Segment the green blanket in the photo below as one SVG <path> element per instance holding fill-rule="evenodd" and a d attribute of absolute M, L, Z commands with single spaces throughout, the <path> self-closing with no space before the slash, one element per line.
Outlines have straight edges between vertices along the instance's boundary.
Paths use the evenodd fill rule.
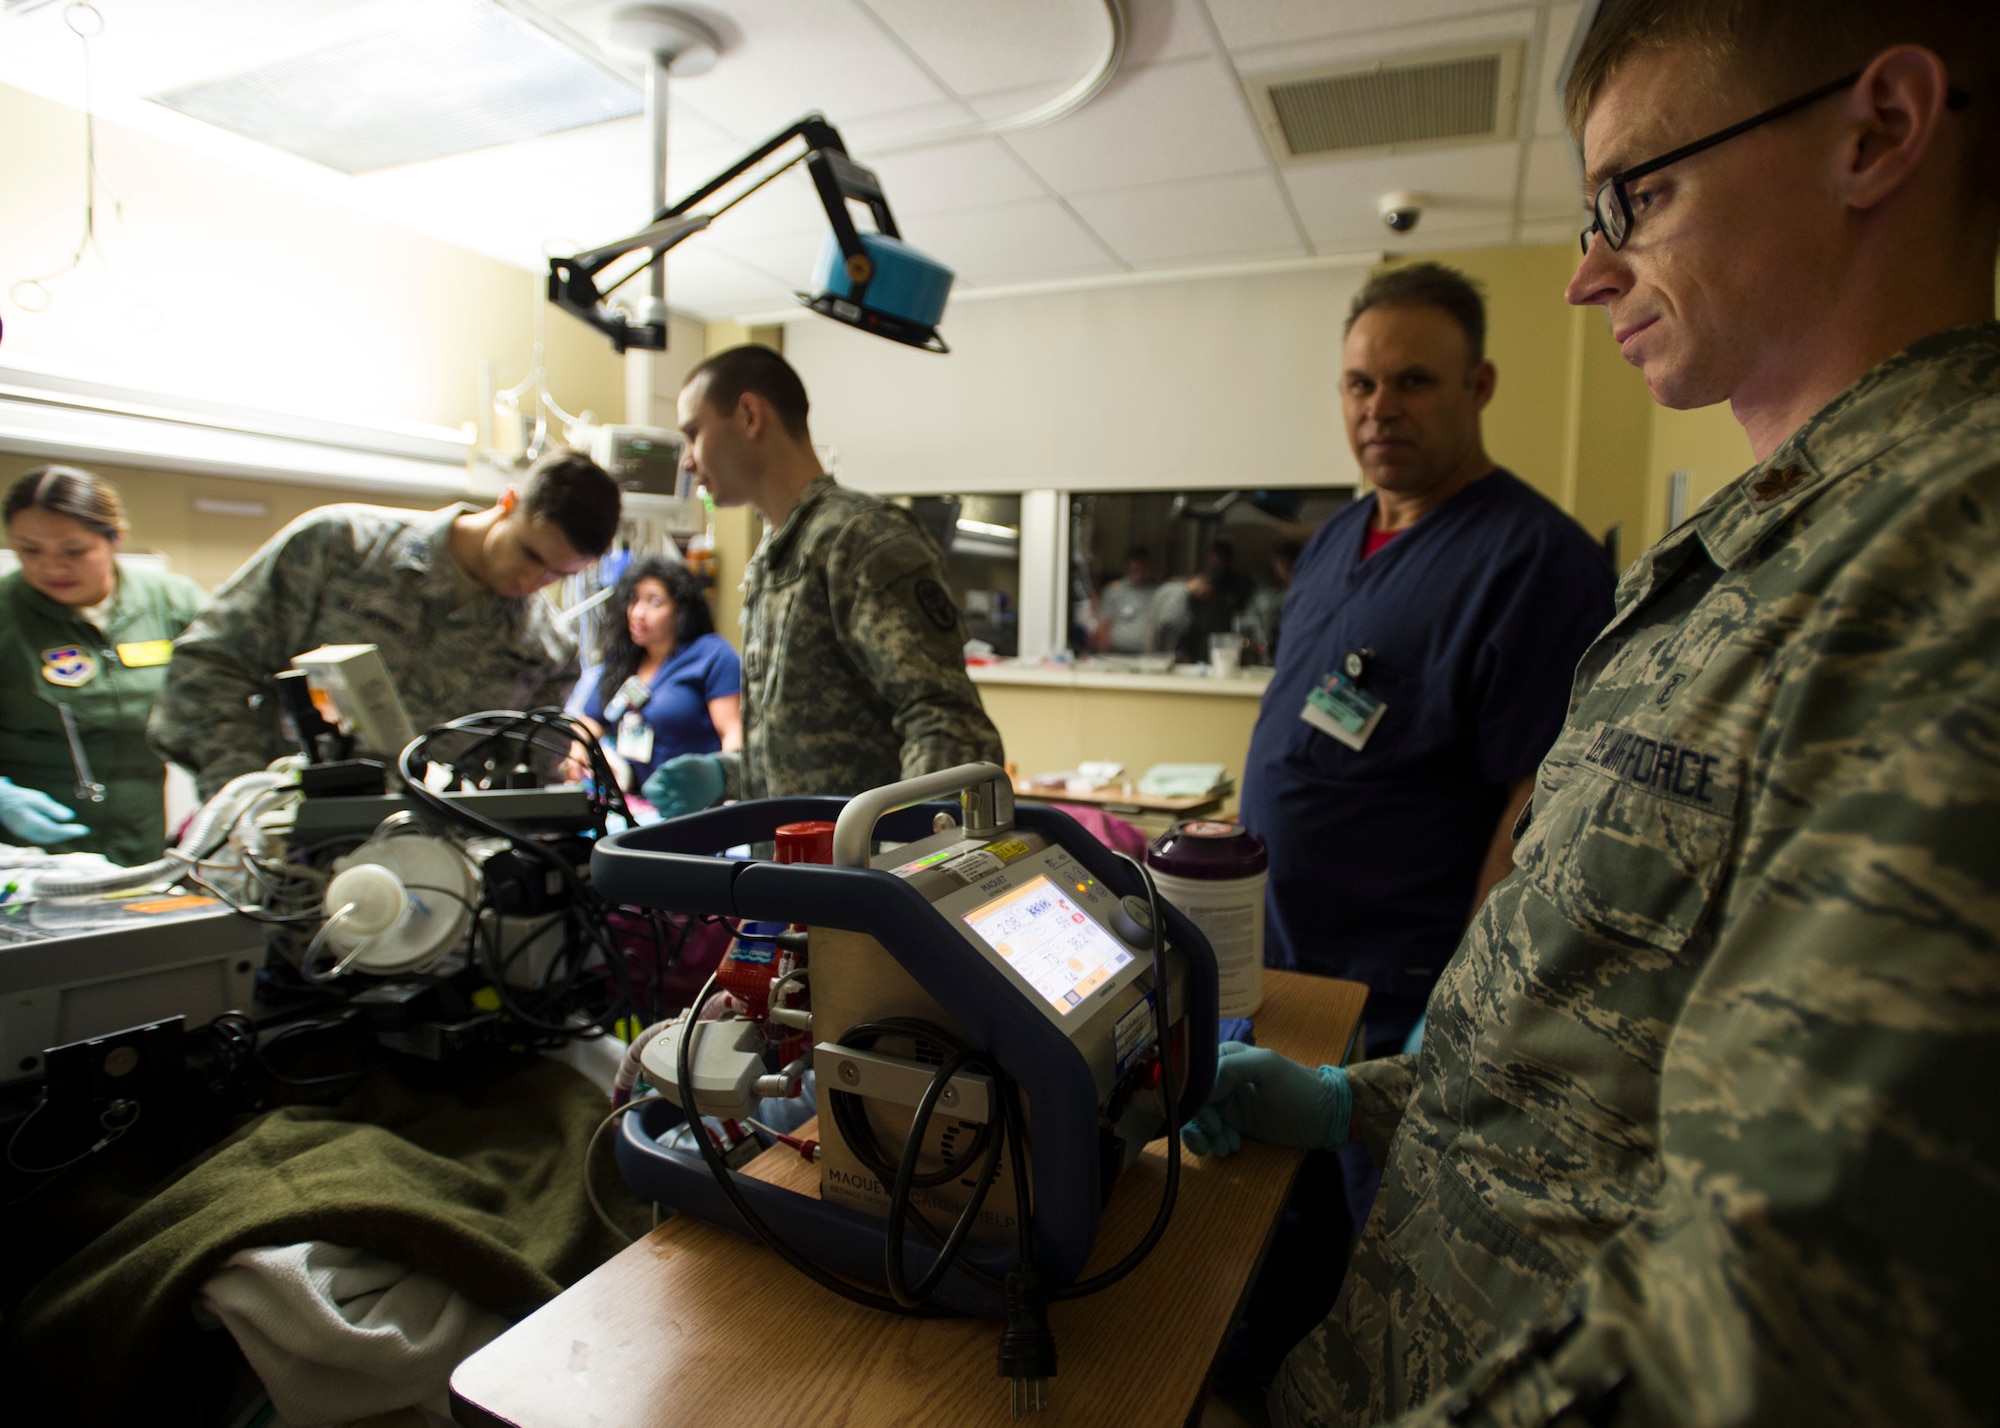
<path fill-rule="evenodd" d="M 181 1422 L 180 1406 L 210 1401 L 220 1332 L 200 1330 L 190 1311 L 202 1283 L 235 1251 L 318 1239 L 368 1250 L 443 1279 L 489 1310 L 518 1316 L 541 1304 L 619 1248 L 588 1206 L 580 1178 L 586 1142 L 608 1107 L 602 1092 L 569 1069 L 544 1059 L 509 1058 L 470 1068 L 449 1086 L 419 1089 L 374 1072 L 337 1108 L 291 1107 L 261 1116 L 48 1276 L 26 1297 L 13 1328 L 13 1363 L 32 1391 L 9 1398 L 39 1404 L 40 1416 L 23 1421 L 72 1424 Z M 620 1182 L 601 1146 L 595 1182 L 608 1205 L 635 1235 L 646 1226 L 646 1209 Z"/>

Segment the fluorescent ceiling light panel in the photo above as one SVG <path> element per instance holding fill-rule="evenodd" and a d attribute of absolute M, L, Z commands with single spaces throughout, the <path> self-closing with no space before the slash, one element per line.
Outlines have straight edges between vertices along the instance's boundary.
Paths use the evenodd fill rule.
<path fill-rule="evenodd" d="M 350 175 L 432 160 L 638 114 L 644 105 L 638 88 L 492 0 L 407 0 L 395 7 L 375 7 L 389 19 L 383 28 L 266 66 L 148 96 L 165 107 Z"/>

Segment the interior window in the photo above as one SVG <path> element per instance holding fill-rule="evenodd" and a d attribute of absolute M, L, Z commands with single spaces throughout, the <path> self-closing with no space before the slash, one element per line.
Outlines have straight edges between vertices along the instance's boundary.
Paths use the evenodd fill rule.
<path fill-rule="evenodd" d="M 1276 490 L 1075 493 L 1070 497 L 1070 651 L 1151 669 L 1208 660 L 1212 636 L 1241 634 L 1244 663 L 1269 663 L 1282 637 L 1281 606 L 1299 550 L 1323 522 L 1354 498 L 1346 488 L 1292 488 Z"/>
<path fill-rule="evenodd" d="M 1020 580 L 1020 495 L 904 496 L 896 500 L 912 511 L 944 554 L 947 579 L 975 645 L 984 644 L 992 654 L 1010 657 L 1019 654 L 1018 603 Z"/>

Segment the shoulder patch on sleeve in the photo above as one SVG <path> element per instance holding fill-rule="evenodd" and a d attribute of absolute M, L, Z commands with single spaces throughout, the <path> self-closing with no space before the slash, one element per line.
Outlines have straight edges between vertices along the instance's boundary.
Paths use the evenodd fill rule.
<path fill-rule="evenodd" d="M 918 581 L 914 587 L 916 599 L 928 619 L 941 630 L 949 631 L 955 627 L 958 619 L 958 611 L 949 594 L 938 581 L 927 577 Z"/>

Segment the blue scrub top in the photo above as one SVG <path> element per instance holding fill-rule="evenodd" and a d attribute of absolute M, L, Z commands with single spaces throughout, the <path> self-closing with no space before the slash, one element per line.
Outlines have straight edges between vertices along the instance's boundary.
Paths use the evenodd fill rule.
<path fill-rule="evenodd" d="M 1270 844 L 1265 962 L 1272 966 L 1365 981 L 1381 1001 L 1370 1010 L 1407 1028 L 1462 937 L 1480 870 L 1512 781 L 1532 775 L 1561 728 L 1577 661 L 1612 614 L 1614 578 L 1603 552 L 1568 515 L 1504 469 L 1495 471 L 1456 494 L 1364 561 L 1364 542 L 1377 502 L 1370 494 L 1327 521 L 1303 550 L 1281 615 L 1285 636 L 1247 756 L 1240 817 Z M 1353 650 L 1375 651 L 1361 686 L 1387 703 L 1381 720 L 1362 751 L 1352 750 L 1298 717 L 1309 692 Z"/>
<path fill-rule="evenodd" d="M 720 636 L 710 632 L 671 654 L 649 681 L 650 696 L 640 712 L 653 731 L 652 758 L 632 764 L 632 786 L 637 789 L 658 765 L 680 754 L 718 752 L 722 744 L 707 709 L 709 701 L 741 692 L 741 663 L 736 651 Z M 605 745 L 613 748 L 622 705 L 608 719 L 605 712 L 606 700 L 600 689 L 601 665 L 584 671 L 569 701 L 567 712 L 585 714 L 607 730 Z"/>

